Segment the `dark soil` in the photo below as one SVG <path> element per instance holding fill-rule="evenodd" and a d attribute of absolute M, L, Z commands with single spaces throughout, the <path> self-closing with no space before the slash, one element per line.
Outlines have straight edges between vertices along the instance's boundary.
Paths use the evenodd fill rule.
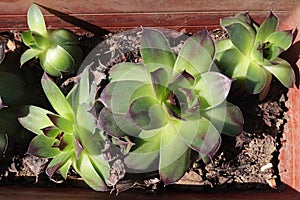
<path fill-rule="evenodd" d="M 260 103 L 256 96 L 241 96 L 235 99 L 229 100 L 240 107 L 244 115 L 245 122 L 244 127 L 244 132 L 235 138 L 226 136 L 222 136 L 223 141 L 221 147 L 211 163 L 206 165 L 201 161 L 194 164 L 189 171 L 176 185 L 168 186 L 171 189 L 197 190 L 205 191 L 247 189 L 262 189 L 267 190 L 280 188 L 281 183 L 278 168 L 278 156 L 281 145 L 280 140 L 286 120 L 285 112 L 286 112 L 285 102 L 287 99 L 287 90 L 278 81 L 274 80 L 270 92 L 264 101 Z M 107 84 L 106 76 L 108 69 L 116 63 L 124 61 L 139 62 L 140 58 L 138 49 L 140 33 L 133 34 L 122 35 L 111 38 L 112 34 L 102 37 L 97 37 L 88 34 L 80 36 L 85 53 L 87 54 L 93 49 L 103 58 L 107 58 L 101 63 L 98 62 L 97 56 L 86 60 L 84 64 L 85 66 L 89 65 L 94 70 L 94 74 L 98 77 L 98 82 L 103 85 Z M 28 143 L 24 142 L 22 147 L 14 149 L 14 146 L 9 147 L 11 151 L 15 150 L 12 154 L 3 156 L 0 160 L 0 185 L 30 185 L 50 187 L 56 187 L 58 182 L 62 181 L 59 178 L 55 181 L 50 181 L 44 171 L 48 159 L 37 158 L 29 155 L 25 155 Z M 151 176 L 141 180 L 134 175 L 120 184 L 136 187 L 143 187 L 156 189 L 160 185 L 156 176 Z M 25 49 L 20 42 L 19 33 L 2 33 L 7 45 L 12 43 L 12 47 L 7 47 L 9 51 L 14 51 L 19 54 Z M 177 53 L 186 38 L 186 33 L 180 33 L 176 34 L 167 31 L 166 34 L 170 40 L 173 51 Z M 221 30 L 214 30 L 211 35 L 216 39 L 227 37 Z M 68 90 L 67 84 L 73 81 L 72 78 L 62 86 L 62 89 Z M 57 83 L 62 84 L 65 80 L 56 79 Z M 23 67 L 36 67 L 29 64 Z M 105 43 L 98 44 L 105 39 Z M 120 39 L 127 39 L 125 42 Z M 70 183 L 70 180 L 65 183 Z"/>

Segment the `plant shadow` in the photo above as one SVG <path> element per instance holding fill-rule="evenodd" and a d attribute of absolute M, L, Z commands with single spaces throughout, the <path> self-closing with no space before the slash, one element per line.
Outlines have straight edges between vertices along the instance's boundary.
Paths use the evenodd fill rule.
<path fill-rule="evenodd" d="M 75 26 L 83 29 L 90 32 L 95 34 L 96 35 L 104 36 L 110 33 L 111 32 L 107 30 L 83 20 L 65 13 L 59 11 L 45 6 L 37 3 L 35 3 L 39 6 L 43 8 L 49 12 L 50 13 Z"/>

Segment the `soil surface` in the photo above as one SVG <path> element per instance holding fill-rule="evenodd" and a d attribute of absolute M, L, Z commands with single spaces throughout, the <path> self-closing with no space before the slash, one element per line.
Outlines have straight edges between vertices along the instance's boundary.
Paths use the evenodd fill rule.
<path fill-rule="evenodd" d="M 243 113 L 245 122 L 243 133 L 235 138 L 226 136 L 222 136 L 222 145 L 212 161 L 206 165 L 201 161 L 195 163 L 182 179 L 177 184 L 167 187 L 171 189 L 178 189 L 204 191 L 247 189 L 258 189 L 271 190 L 281 188 L 281 184 L 278 172 L 278 156 L 281 145 L 279 140 L 282 136 L 284 124 L 286 123 L 286 111 L 285 102 L 287 99 L 287 90 L 278 81 L 274 80 L 269 94 L 263 102 L 260 102 L 256 96 L 242 95 L 237 98 L 228 100 L 240 107 Z M 94 73 L 98 78 L 98 83 L 103 85 L 107 84 L 106 74 L 110 67 L 116 63 L 125 61 L 136 62 L 140 62 L 139 45 L 139 41 L 142 33 L 140 32 L 123 35 L 117 35 L 95 36 L 91 34 L 80 35 L 82 46 L 87 56 L 92 49 L 102 58 L 101 64 L 96 56 L 85 60 L 83 65 L 90 66 L 94 69 Z M 45 168 L 49 159 L 38 158 L 25 154 L 29 142 L 25 142 L 16 146 L 10 146 L 8 150 L 11 154 L 3 155 L 0 159 L 0 185 L 29 185 L 51 187 L 55 187 L 63 181 L 58 177 L 50 181 L 45 173 Z M 154 174 L 150 174 L 141 179 L 134 175 L 125 176 L 127 179 L 120 181 L 120 188 L 125 187 L 146 188 L 151 191 L 161 187 L 158 177 Z M 13 51 L 18 54 L 22 53 L 25 48 L 20 41 L 20 34 L 8 32 L 2 33 L 0 37 L 5 39 L 7 51 Z M 176 33 L 169 31 L 164 31 L 174 52 L 178 52 L 186 38 L 188 34 L 184 33 Z M 68 91 L 69 83 L 73 81 L 71 74 L 71 79 L 57 79 L 56 82 L 61 85 L 63 90 Z M 219 30 L 215 30 L 210 33 L 215 40 L 226 37 L 225 33 Z M 64 183 L 67 184 L 74 184 L 74 179 L 77 180 L 76 176 L 69 176 L 72 178 Z M 30 63 L 23 67 L 36 68 L 34 64 Z M 37 76 L 41 75 L 38 69 Z"/>

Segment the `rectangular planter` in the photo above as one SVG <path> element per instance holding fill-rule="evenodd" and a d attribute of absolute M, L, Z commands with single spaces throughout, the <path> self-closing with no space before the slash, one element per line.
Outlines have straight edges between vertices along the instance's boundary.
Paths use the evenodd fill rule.
<path fill-rule="evenodd" d="M 71 29 L 77 32 L 82 32 L 87 30 L 96 33 L 102 33 L 107 31 L 116 32 L 141 26 L 170 28 L 179 31 L 184 30 L 190 32 L 195 32 L 207 28 L 211 30 L 216 28 L 220 28 L 219 23 L 220 19 L 225 17 L 230 16 L 242 11 L 249 11 L 252 17 L 259 22 L 263 20 L 272 9 L 278 16 L 280 20 L 281 27 L 285 29 L 293 29 L 300 28 L 300 1 L 294 0 L 251 0 L 247 1 L 239 0 L 225 0 L 221 1 L 209 0 L 188 0 L 183 2 L 175 0 L 146 0 L 142 1 L 138 0 L 109 0 L 95 1 L 89 0 L 85 1 L 75 0 L 71 2 L 64 0 L 54 1 L 38 0 L 33 2 L 40 4 L 46 8 L 42 10 L 45 15 L 45 19 L 49 28 L 55 28 L 62 27 Z M 295 70 L 297 77 L 297 84 L 289 91 L 287 104 L 288 110 L 288 121 L 284 130 L 284 134 L 280 156 L 279 170 L 281 179 L 288 187 L 281 193 L 258 193 L 254 192 L 240 193 L 236 192 L 223 194 L 196 194 L 171 192 L 171 195 L 163 193 L 162 198 L 169 199 L 183 197 L 222 199 L 248 199 L 256 198 L 263 199 L 292 199 L 299 198 L 300 186 L 300 150 L 299 146 L 300 140 L 300 102 L 299 79 L 299 70 L 297 66 L 300 62 L 296 63 L 297 59 L 295 59 Z M 33 1 L 23 0 L 2 0 L 0 4 L 1 11 L 0 16 L 0 31 L 7 31 L 12 30 L 21 31 L 27 29 L 26 14 L 29 7 Z M 72 199 L 74 190 L 70 189 L 47 190 L 43 189 L 24 188 L 24 193 L 20 190 L 16 191 L 15 188 L 3 187 L 0 190 L 0 199 L 14 199 L 18 196 L 26 197 L 34 199 L 40 197 L 41 193 L 48 196 L 64 194 L 67 199 Z M 84 189 L 78 191 L 82 199 L 91 199 L 107 195 L 97 193 Z M 295 41 L 295 46 L 300 50 L 299 43 L 300 37 L 297 35 Z M 300 55 L 292 55 L 298 58 Z M 122 197 L 127 194 L 121 194 Z"/>

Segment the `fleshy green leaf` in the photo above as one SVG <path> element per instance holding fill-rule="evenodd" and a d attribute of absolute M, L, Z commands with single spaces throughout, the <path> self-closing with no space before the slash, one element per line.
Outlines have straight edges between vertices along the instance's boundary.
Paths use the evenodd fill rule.
<path fill-rule="evenodd" d="M 218 149 L 220 145 L 220 134 L 219 132 L 210 121 L 203 117 L 202 117 L 197 120 L 193 120 L 181 121 L 180 127 L 179 128 L 179 132 L 189 146 L 194 150 L 198 152 L 202 153 L 211 157 L 215 154 Z"/>
<path fill-rule="evenodd" d="M 103 175 L 101 174 L 99 174 L 98 169 L 95 169 L 95 168 L 90 157 L 87 153 L 86 151 L 82 151 L 79 158 L 77 159 L 73 157 L 73 163 L 72 165 L 73 167 L 76 171 L 91 188 L 97 191 L 105 191 L 109 189 L 107 187 L 101 176 Z"/>
<path fill-rule="evenodd" d="M 216 61 L 217 65 L 222 73 L 232 78 L 238 78 L 236 77 L 246 76 L 247 71 L 247 67 L 249 64 L 249 59 L 243 56 L 236 48 L 232 48 L 225 51 L 220 55 L 216 55 L 219 57 Z"/>
<path fill-rule="evenodd" d="M 278 19 L 274 14 L 273 12 L 270 12 L 270 14 L 261 25 L 258 30 L 256 37 L 256 42 L 261 41 L 263 43 L 268 36 L 276 31 L 278 24 Z"/>
<path fill-rule="evenodd" d="M 210 68 L 213 61 L 215 51 L 215 47 L 213 42 L 207 31 L 203 31 L 199 36 L 192 37 L 186 40 L 180 51 L 175 63 L 173 74 L 177 74 L 185 70 L 193 76 L 195 77 L 205 72 L 209 71 Z"/>
<path fill-rule="evenodd" d="M 76 135 L 74 135 L 74 144 L 76 159 L 77 159 L 79 158 L 81 154 L 84 149 L 81 143 Z"/>
<path fill-rule="evenodd" d="M 144 130 L 148 130 L 160 128 L 166 124 L 166 114 L 160 103 L 155 99 L 151 97 L 141 97 L 132 102 L 130 106 L 129 111 L 126 117 L 130 120 L 138 127 Z"/>
<path fill-rule="evenodd" d="M 280 58 L 278 58 L 276 59 L 268 65 L 264 65 L 263 67 L 274 75 L 284 86 L 288 88 L 292 87 L 295 81 L 295 74 L 292 68 L 288 62 Z"/>
<path fill-rule="evenodd" d="M 155 92 L 158 99 L 158 100 L 162 100 L 165 95 L 167 86 L 168 86 L 169 80 L 170 79 L 169 75 L 165 69 L 163 68 L 158 68 L 158 69 L 150 73 L 151 75 L 153 87 Z"/>
<path fill-rule="evenodd" d="M 37 32 L 46 37 L 47 35 L 46 25 L 42 13 L 36 4 L 32 4 L 29 9 L 27 15 L 27 22 L 30 30 L 33 31 Z"/>
<path fill-rule="evenodd" d="M 35 44 L 38 48 L 39 49 L 45 50 L 49 47 L 51 42 L 50 42 L 49 38 L 46 37 L 36 32 L 32 31 L 31 34 L 33 38 L 34 42 L 34 46 Z"/>
<path fill-rule="evenodd" d="M 203 109 L 208 109 L 216 106 L 220 104 L 225 101 L 228 94 L 231 86 L 232 80 L 220 73 L 216 72 L 208 72 L 201 75 L 201 79 L 199 80 L 195 86 L 195 89 L 198 89 L 200 94 L 200 107 Z"/>
<path fill-rule="evenodd" d="M 43 52 L 42 51 L 33 49 L 27 49 L 21 56 L 20 60 L 21 66 L 28 61 L 34 58 L 38 57 L 39 54 Z"/>
<path fill-rule="evenodd" d="M 100 155 L 90 155 L 89 157 L 91 162 L 93 165 L 95 169 L 104 181 L 108 179 L 110 175 L 110 167 L 106 160 L 104 160 L 104 158 Z"/>
<path fill-rule="evenodd" d="M 55 83 L 44 73 L 44 74 L 41 81 L 43 89 L 46 95 L 52 106 L 58 114 L 67 119 L 73 121 L 73 111 L 71 106 L 63 94 Z"/>
<path fill-rule="evenodd" d="M 255 35 L 255 31 L 252 26 L 256 26 L 255 25 L 251 19 L 248 12 L 243 12 L 245 13 L 240 13 L 233 17 L 228 17 L 221 20 L 221 24 L 222 28 L 226 30 L 227 26 L 230 26 L 234 24 L 239 24 L 241 25 L 248 30 L 250 34 L 254 36 Z"/>
<path fill-rule="evenodd" d="M 84 57 L 84 54 L 82 50 L 78 45 L 69 44 L 66 44 L 62 45 L 58 45 L 60 46 L 69 54 L 74 61 L 74 65 L 69 69 L 68 70 L 67 72 L 74 73 L 76 73 L 78 69 L 83 61 Z"/>
<path fill-rule="evenodd" d="M 23 33 L 22 31 L 21 37 L 22 35 L 22 40 L 26 46 L 27 46 L 33 49 L 38 50 L 44 50 L 40 48 L 37 43 L 34 37 L 33 36 L 33 32 L 31 31 L 24 31 Z M 36 34 L 38 34 L 37 32 Z"/>
<path fill-rule="evenodd" d="M 99 116 L 98 125 L 96 126 L 102 130 L 103 130 L 110 135 L 116 137 L 123 137 L 127 135 L 133 136 L 137 136 L 140 131 L 142 131 L 125 119 L 125 114 L 114 114 L 106 108 L 103 108 L 100 113 Z"/>
<path fill-rule="evenodd" d="M 44 136 L 46 135 L 40 134 L 42 135 L 38 135 L 32 139 L 32 140 L 27 151 L 27 153 L 28 153 L 35 156 L 47 158 L 51 158 L 55 156 L 60 153 L 59 149 L 52 146 L 58 141 L 55 139 L 51 138 Z"/>
<path fill-rule="evenodd" d="M 6 149 L 8 145 L 8 137 L 6 133 L 2 130 L 0 132 L 0 156 L 2 156 L 2 154 L 5 154 Z"/>
<path fill-rule="evenodd" d="M 47 114 L 55 114 L 47 110 L 34 106 L 25 106 L 21 109 L 20 113 L 19 122 L 27 129 L 39 135 L 42 135 L 43 133 L 42 129 L 51 126 L 53 126 L 53 124 L 49 118 L 48 118 Z"/>
<path fill-rule="evenodd" d="M 224 134 L 232 136 L 235 136 L 242 132 L 243 128 L 243 117 L 242 113 L 238 107 L 226 101 L 221 104 L 213 109 L 207 110 L 201 112 L 201 116 L 206 117 L 215 127 L 218 131 Z"/>
<path fill-rule="evenodd" d="M 199 33 L 199 36 L 195 36 L 200 38 L 199 44 L 200 42 L 200 44 L 211 57 L 214 57 L 216 50 L 215 44 L 213 40 L 210 35 L 210 34 L 207 29 L 204 30 Z"/>
<path fill-rule="evenodd" d="M 175 182 L 181 178 L 187 170 L 189 166 L 190 162 L 190 153 L 191 153 L 190 149 L 180 135 L 178 134 L 176 129 L 173 124 L 169 124 L 162 130 L 161 135 L 160 155 L 159 164 L 159 173 L 162 181 L 167 185 Z"/>
<path fill-rule="evenodd" d="M 235 18 L 240 20 L 245 23 L 246 23 L 251 26 L 255 25 L 254 24 L 251 18 L 250 17 L 248 12 L 240 12 L 242 13 L 238 13 L 235 17 Z"/>
<path fill-rule="evenodd" d="M 235 23 L 228 26 L 226 26 L 226 30 L 227 30 L 230 36 L 230 38 L 235 47 L 245 55 L 248 56 L 250 54 L 254 44 L 255 36 L 253 32 L 243 25 L 239 23 Z"/>
<path fill-rule="evenodd" d="M 0 65 L 2 63 L 5 57 L 5 45 L 4 41 L 0 40 Z"/>
<path fill-rule="evenodd" d="M 190 164 L 190 155 L 191 151 L 190 149 L 186 149 L 186 151 L 182 153 L 182 155 L 175 160 L 169 165 L 164 167 L 160 167 L 159 173 L 161 178 L 161 179 L 165 185 L 172 184 L 179 180 L 181 178 L 182 178 L 186 171 L 187 171 Z M 171 158 L 173 155 L 174 154 L 171 154 Z M 162 159 L 163 159 L 166 157 L 164 156 Z M 172 152 L 169 152 L 166 154 L 170 153 Z M 172 149 L 168 150 L 171 151 L 171 150 Z M 161 154 L 164 155 L 164 153 Z"/>
<path fill-rule="evenodd" d="M 246 77 L 246 85 L 247 89 L 250 94 L 257 94 L 261 92 L 265 86 L 266 85 L 267 77 L 266 73 L 270 73 L 268 71 L 264 70 L 264 68 L 253 62 L 251 62 L 248 68 L 247 74 Z"/>
<path fill-rule="evenodd" d="M 46 59 L 45 54 L 45 52 L 41 54 L 40 55 L 39 57 L 40 63 L 45 72 L 52 76 L 59 77 L 63 76 L 62 75 L 62 73 L 51 65 Z"/>
<path fill-rule="evenodd" d="M 47 51 L 38 58 L 40 58 L 40 62 L 44 69 L 47 70 L 45 69 L 49 70 L 49 68 L 53 68 L 57 70 L 57 71 L 66 72 L 70 71 L 75 64 L 74 58 L 68 53 L 65 49 L 58 45 L 54 46 L 56 47 L 52 47 L 48 49 L 47 50 Z"/>
<path fill-rule="evenodd" d="M 94 116 L 89 112 L 89 105 L 85 103 L 81 103 L 78 108 L 76 117 L 77 121 L 77 125 L 80 127 L 85 129 L 85 133 L 82 133 L 82 135 L 90 135 L 94 133 L 95 132 L 96 124 L 96 120 Z"/>
<path fill-rule="evenodd" d="M 263 59 L 268 59 L 266 53 L 266 49 L 263 48 L 263 46 L 264 44 L 260 42 L 256 42 L 253 47 L 251 54 L 251 56 L 252 60 L 256 60 L 258 64 L 259 63 L 261 63 L 265 60 Z"/>
<path fill-rule="evenodd" d="M 149 84 L 144 84 L 140 87 L 133 91 L 131 96 L 130 97 L 129 101 L 131 102 L 138 98 L 147 96 L 150 97 L 156 98 L 158 96 L 155 93 L 153 86 L 150 82 Z"/>
<path fill-rule="evenodd" d="M 101 141 L 102 138 L 97 138 L 93 136 L 95 136 L 96 128 L 96 120 L 94 116 L 88 111 L 88 105 L 84 103 L 79 105 L 77 113 L 77 127 L 75 130 L 77 131 L 76 134 L 80 141 L 82 145 L 89 153 L 94 155 L 96 154 L 100 154 L 101 152 L 101 147 L 103 140 Z"/>
<path fill-rule="evenodd" d="M 174 108 L 172 109 L 176 114 L 176 106 L 177 108 L 179 104 L 179 107 L 180 111 L 178 112 L 177 113 L 183 120 L 187 120 L 187 118 L 194 117 L 198 118 L 200 113 L 199 114 L 200 109 L 199 108 L 200 104 L 200 100 L 198 95 L 196 95 L 194 90 L 186 88 L 180 88 L 173 91 L 173 92 L 178 102 L 178 103 L 175 104 L 175 110 Z M 168 108 L 172 108 L 172 104 L 171 107 Z"/>
<path fill-rule="evenodd" d="M 141 88 L 146 85 L 146 83 L 138 81 L 116 81 L 118 82 L 113 82 L 108 84 L 103 90 L 99 98 L 102 103 L 114 113 L 121 114 L 126 114 L 130 105 L 132 100 L 131 99 L 133 94 L 140 88 Z M 149 91 L 143 91 L 144 94 L 148 92 Z"/>
<path fill-rule="evenodd" d="M 291 45 L 292 44 L 293 36 L 291 31 L 278 31 L 280 32 L 275 32 L 270 35 L 266 38 L 266 42 L 269 42 L 272 46 L 276 46 L 283 50 L 284 51 L 288 49 Z"/>
<path fill-rule="evenodd" d="M 143 28 L 143 32 L 141 44 L 141 54 L 143 61 L 147 68 L 149 72 L 153 72 L 155 70 L 159 67 L 163 67 L 166 69 L 170 69 L 171 72 L 175 62 L 175 57 L 166 38 L 160 31 L 153 29 L 147 28 Z"/>
<path fill-rule="evenodd" d="M 74 148 L 74 135 L 72 134 L 64 133 L 60 139 L 58 147 L 60 151 L 64 152 L 68 152 L 73 150 Z"/>
<path fill-rule="evenodd" d="M 48 117 L 55 126 L 64 132 L 68 133 L 72 133 L 73 131 L 73 122 L 58 115 L 54 114 L 47 114 Z"/>
<path fill-rule="evenodd" d="M 111 70 L 109 72 L 109 77 L 111 82 L 118 81 L 132 81 L 151 82 L 151 78 L 144 65 L 140 64 L 126 62 L 122 62 L 113 66 Z"/>
<path fill-rule="evenodd" d="M 189 73 L 186 71 L 184 70 L 181 72 L 172 79 L 168 87 L 169 89 L 174 90 L 180 88 L 193 88 L 194 86 L 195 81 L 195 77 L 194 77 Z"/>
<path fill-rule="evenodd" d="M 89 72 L 90 74 L 89 68 L 86 68 L 81 75 L 80 81 L 78 85 L 77 93 L 74 94 L 75 97 L 78 97 L 78 105 L 79 105 L 84 103 L 88 105 L 92 102 L 90 101 L 94 101 L 94 99 L 89 99 L 90 95 L 90 88 L 91 84 L 90 81 L 90 77 Z M 96 95 L 95 93 L 94 95 Z"/>
<path fill-rule="evenodd" d="M 273 45 L 268 49 L 269 51 L 269 57 L 267 59 L 271 61 L 275 61 L 273 60 L 276 59 L 284 50 L 277 46 Z"/>
<path fill-rule="evenodd" d="M 41 129 L 44 135 L 51 138 L 55 138 L 61 134 L 62 132 L 63 131 L 54 126 L 49 126 Z"/>
<path fill-rule="evenodd" d="M 69 94 L 68 94 L 67 98 L 72 99 L 67 101 L 71 102 L 71 104 L 74 111 L 75 112 L 81 104 L 87 104 L 89 108 L 92 108 L 95 102 L 96 90 L 97 87 L 95 83 L 90 80 L 90 72 L 89 68 L 86 68 L 81 75 L 81 76 L 80 80 L 78 84 L 76 84 L 76 88 L 73 92 L 73 94 Z"/>
<path fill-rule="evenodd" d="M 142 137 L 135 138 L 134 142 L 135 144 L 132 149 L 129 153 L 124 159 L 124 162 L 129 169 L 128 170 L 129 172 L 133 172 L 135 173 L 141 171 L 143 172 L 148 171 L 154 171 L 158 170 L 159 164 L 159 157 L 161 133 L 161 129 L 157 129 L 159 130 L 145 131 L 144 131 L 143 135 L 147 135 L 149 137 L 142 139 L 140 138 Z"/>
<path fill-rule="evenodd" d="M 73 106 L 73 97 L 77 91 L 76 91 L 79 84 L 75 84 L 69 92 L 66 97 L 67 100 L 72 107 L 73 109 L 77 109 L 77 105 L 76 107 L 75 102 Z"/>
<path fill-rule="evenodd" d="M 51 30 L 50 35 L 50 37 L 56 44 L 61 45 L 68 45 L 66 44 L 76 45 L 80 44 L 80 43 L 77 36 L 72 32 L 69 30 L 60 28 L 60 29 Z"/>
<path fill-rule="evenodd" d="M 17 108 L 10 106 L 6 106 L 1 109 L 0 110 L 0 132 L 4 133 L 2 134 L 7 134 L 10 138 L 11 139 L 15 139 L 14 136 L 16 135 L 20 136 L 20 140 L 22 137 L 18 134 L 23 134 L 18 132 L 22 131 L 21 129 L 20 131 L 20 126 L 18 120 L 18 115 L 17 110 L 21 109 L 19 108 L 15 109 Z"/>
<path fill-rule="evenodd" d="M 65 180 L 66 178 L 67 180 L 67 176 L 70 168 L 72 164 L 72 160 L 71 159 L 67 161 L 64 165 L 59 168 L 59 170 L 58 170 Z"/>
<path fill-rule="evenodd" d="M 235 48 L 234 47 L 230 39 L 221 39 L 223 40 L 218 40 L 216 43 L 216 59 L 219 59 L 219 56 L 222 55 L 223 52 L 229 49 Z"/>
<path fill-rule="evenodd" d="M 19 103 L 23 100 L 25 93 L 25 84 L 21 77 L 13 73 L 5 72 L 0 72 L 0 95 L 5 105 L 15 105 Z"/>
<path fill-rule="evenodd" d="M 65 179 L 66 177 L 66 175 L 69 170 L 71 162 L 71 157 L 74 156 L 74 151 L 70 151 L 68 152 L 62 152 L 55 156 L 48 165 L 46 169 L 46 171 L 47 175 L 51 178 L 54 174 L 56 172 L 63 167 L 65 167 L 64 172 L 63 174 L 62 174 Z"/>

